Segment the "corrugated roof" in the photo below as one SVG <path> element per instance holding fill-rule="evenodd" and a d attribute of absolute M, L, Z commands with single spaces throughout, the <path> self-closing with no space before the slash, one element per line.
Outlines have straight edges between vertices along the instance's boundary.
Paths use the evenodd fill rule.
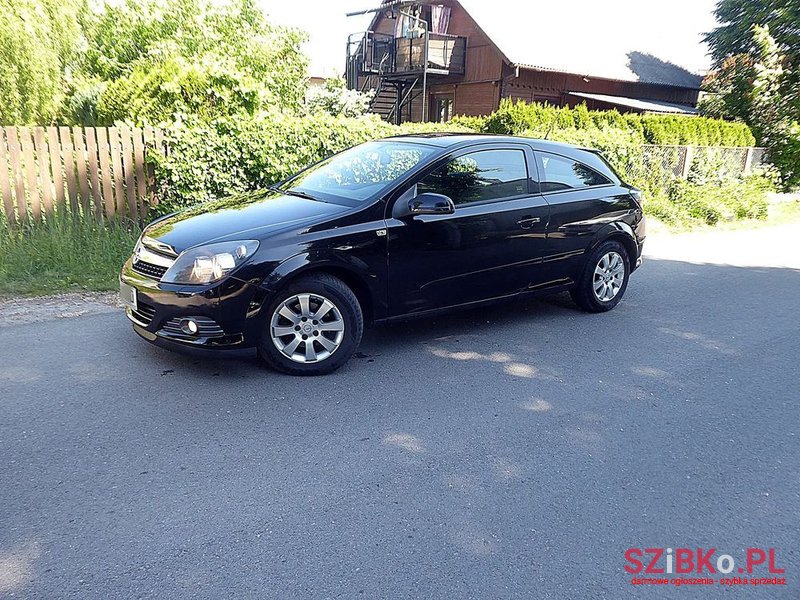
<path fill-rule="evenodd" d="M 618 106 L 632 108 L 638 110 L 649 112 L 679 114 L 698 114 L 697 110 L 690 106 L 651 100 L 644 100 L 619 96 L 580 92 L 568 92 L 568 94 L 586 99 L 590 99 Z"/>
<path fill-rule="evenodd" d="M 679 54 L 688 39 L 697 38 L 691 53 L 695 58 L 704 54 L 699 35 L 690 31 L 660 31 L 656 12 L 648 8 L 646 19 L 640 2 L 629 0 L 615 3 L 595 2 L 572 11 L 566 3 L 558 10 L 562 17 L 553 22 L 536 18 L 537 12 L 543 9 L 540 3 L 522 3 L 510 0 L 459 0 L 461 4 L 512 64 L 522 67 L 570 73 L 578 75 L 626 81 L 634 81 L 699 89 L 702 75 L 674 62 L 673 54 Z M 641 26 L 633 29 L 621 26 L 613 30 L 598 24 L 608 22 L 608 11 L 620 12 L 620 19 L 626 10 L 632 10 L 640 16 Z M 604 11 L 604 18 L 594 15 L 594 11 Z"/>

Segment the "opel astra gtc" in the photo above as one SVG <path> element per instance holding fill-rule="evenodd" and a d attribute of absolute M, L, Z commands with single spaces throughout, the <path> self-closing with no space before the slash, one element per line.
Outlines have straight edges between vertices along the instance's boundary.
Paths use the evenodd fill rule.
<path fill-rule="evenodd" d="M 569 290 L 576 304 L 588 312 L 610 311 L 623 298 L 630 275 L 639 265 L 646 230 L 639 191 L 623 182 L 599 153 L 569 145 L 525 138 L 473 135 L 433 134 L 390 138 L 358 145 L 314 165 L 270 189 L 217 200 L 160 219 L 147 226 L 120 275 L 121 297 L 136 333 L 159 346 L 222 349 L 255 348 L 271 367 L 292 374 L 328 374 L 346 362 L 358 348 L 365 323 L 375 323 L 467 307 L 529 293 L 551 293 Z"/>

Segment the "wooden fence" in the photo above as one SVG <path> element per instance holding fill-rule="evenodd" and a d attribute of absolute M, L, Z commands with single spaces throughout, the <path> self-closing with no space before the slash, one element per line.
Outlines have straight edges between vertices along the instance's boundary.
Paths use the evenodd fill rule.
<path fill-rule="evenodd" d="M 146 152 L 153 147 L 163 151 L 163 132 L 154 128 L 134 129 L 123 127 L 96 128 L 68 127 L 25 127 L 7 126 L 0 129 L 0 208 L 11 225 L 44 221 L 57 215 L 78 215 L 99 220 L 121 217 L 142 220 L 152 202 L 153 176 L 145 161 Z"/>

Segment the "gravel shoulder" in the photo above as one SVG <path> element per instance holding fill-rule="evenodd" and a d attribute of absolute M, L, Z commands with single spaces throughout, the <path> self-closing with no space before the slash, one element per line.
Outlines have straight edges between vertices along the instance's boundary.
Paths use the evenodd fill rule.
<path fill-rule="evenodd" d="M 36 323 L 46 321 L 112 312 L 120 308 L 117 292 L 85 292 L 83 293 L 67 293 L 48 296 L 26 297 L 0 297 L 0 327 Z"/>

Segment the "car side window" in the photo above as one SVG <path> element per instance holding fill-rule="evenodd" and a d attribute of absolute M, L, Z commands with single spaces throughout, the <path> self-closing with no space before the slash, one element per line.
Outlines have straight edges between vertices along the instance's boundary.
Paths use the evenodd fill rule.
<path fill-rule="evenodd" d="M 541 183 L 541 192 L 543 193 L 611 184 L 610 180 L 593 169 L 579 162 L 563 157 L 546 153 L 539 153 L 542 166 Z"/>
<path fill-rule="evenodd" d="M 443 194 L 451 198 L 456 206 L 476 202 L 492 200 L 528 194 L 528 174 L 524 151 L 515 149 L 483 150 L 463 155 L 452 160 L 430 173 L 417 183 L 417 194 L 427 192 Z"/>

